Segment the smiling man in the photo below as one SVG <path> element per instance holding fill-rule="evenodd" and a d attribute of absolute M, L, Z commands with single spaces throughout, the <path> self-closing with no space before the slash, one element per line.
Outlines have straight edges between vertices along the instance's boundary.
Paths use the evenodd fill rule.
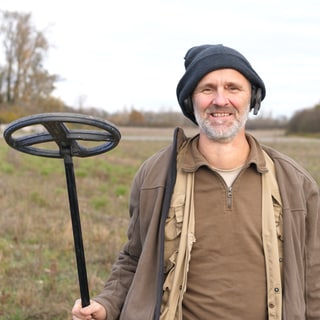
<path fill-rule="evenodd" d="M 78 299 L 73 308 L 73 319 L 170 320 L 218 319 L 223 320 L 247 319 L 262 320 L 320 320 L 320 201 L 318 185 L 308 173 L 291 159 L 270 147 L 263 146 L 251 135 L 245 132 L 245 126 L 250 110 L 257 114 L 266 92 L 264 83 L 244 56 L 234 49 L 221 45 L 202 45 L 191 48 L 185 56 L 185 72 L 177 86 L 177 97 L 184 115 L 199 126 L 199 134 L 187 138 L 181 128 L 176 129 L 173 143 L 144 162 L 134 178 L 130 199 L 130 222 L 127 241 L 114 264 L 111 274 L 101 294 L 94 298 L 88 307 L 82 308 Z"/>
<path fill-rule="evenodd" d="M 244 135 L 244 127 L 248 117 L 248 113 L 250 105 L 251 89 L 249 81 L 240 73 L 232 69 L 222 69 L 211 72 L 203 77 L 194 91 L 192 99 L 196 106 L 194 112 L 196 120 L 200 128 L 208 138 L 217 141 L 229 141 L 235 137 L 241 131 Z"/>

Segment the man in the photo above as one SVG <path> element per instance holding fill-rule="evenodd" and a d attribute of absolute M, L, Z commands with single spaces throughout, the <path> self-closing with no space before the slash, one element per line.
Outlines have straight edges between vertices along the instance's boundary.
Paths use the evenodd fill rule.
<path fill-rule="evenodd" d="M 73 319 L 140 319 L 186 319 L 247 319 L 320 320 L 320 202 L 318 186 L 310 175 L 289 158 L 268 147 L 263 146 L 244 130 L 250 109 L 256 114 L 266 93 L 264 83 L 243 55 L 233 49 L 220 45 L 202 45 L 190 49 L 185 56 L 186 71 L 177 87 L 177 96 L 184 115 L 199 126 L 199 134 L 188 139 L 180 128 L 175 131 L 173 144 L 153 156 L 144 163 L 134 178 L 130 199 L 130 223 L 128 231 L 128 240 L 113 267 L 111 275 L 102 293 L 93 299 L 89 307 L 82 308 L 79 299 L 73 308 Z"/>

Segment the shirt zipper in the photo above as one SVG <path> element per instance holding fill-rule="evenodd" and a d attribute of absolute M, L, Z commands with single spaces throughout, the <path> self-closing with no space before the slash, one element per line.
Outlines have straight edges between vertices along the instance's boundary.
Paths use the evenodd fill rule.
<path fill-rule="evenodd" d="M 230 186 L 229 188 L 228 186 L 227 193 L 227 205 L 228 209 L 231 209 L 232 205 L 232 197 L 233 195 L 232 190 L 232 186 Z"/>
<path fill-rule="evenodd" d="M 232 209 L 232 203 L 233 193 L 233 189 L 232 187 L 234 183 L 235 183 L 246 168 L 245 166 L 239 173 L 238 175 L 233 182 L 231 186 L 227 186 L 226 183 L 219 173 L 217 173 L 218 176 L 223 182 L 227 188 L 227 207 L 228 209 Z"/>

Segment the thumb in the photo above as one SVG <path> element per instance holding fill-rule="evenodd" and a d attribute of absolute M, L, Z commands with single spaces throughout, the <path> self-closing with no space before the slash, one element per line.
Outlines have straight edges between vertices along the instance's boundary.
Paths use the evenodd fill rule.
<path fill-rule="evenodd" d="M 92 301 L 90 301 L 90 305 L 83 307 L 81 307 L 79 311 L 80 311 L 81 314 L 85 315 L 89 315 L 95 312 L 96 312 L 98 307 L 96 302 Z"/>
<path fill-rule="evenodd" d="M 102 305 L 95 301 L 91 300 L 90 303 L 90 305 L 80 309 L 80 314 L 83 316 L 87 316 L 92 315 L 94 319 L 99 320 L 103 320 L 107 317 L 105 308 Z"/>

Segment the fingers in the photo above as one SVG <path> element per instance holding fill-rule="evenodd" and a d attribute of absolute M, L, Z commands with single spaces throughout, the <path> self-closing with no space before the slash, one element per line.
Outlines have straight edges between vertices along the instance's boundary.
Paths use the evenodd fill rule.
<path fill-rule="evenodd" d="M 81 299 L 77 299 L 72 309 L 72 312 L 73 320 L 105 320 L 106 318 L 106 312 L 103 306 L 98 303 L 94 301 L 90 301 L 90 305 L 83 308 L 82 307 L 81 303 Z"/>
<path fill-rule="evenodd" d="M 72 320 L 79 320 L 84 319 L 80 313 L 80 309 L 82 308 L 81 303 L 81 299 L 77 299 L 74 304 L 73 308 L 72 309 Z"/>
<path fill-rule="evenodd" d="M 89 320 L 93 319 L 91 315 L 91 312 L 89 307 L 90 305 L 88 307 L 82 308 L 81 299 L 77 299 L 72 309 L 72 320 Z"/>

